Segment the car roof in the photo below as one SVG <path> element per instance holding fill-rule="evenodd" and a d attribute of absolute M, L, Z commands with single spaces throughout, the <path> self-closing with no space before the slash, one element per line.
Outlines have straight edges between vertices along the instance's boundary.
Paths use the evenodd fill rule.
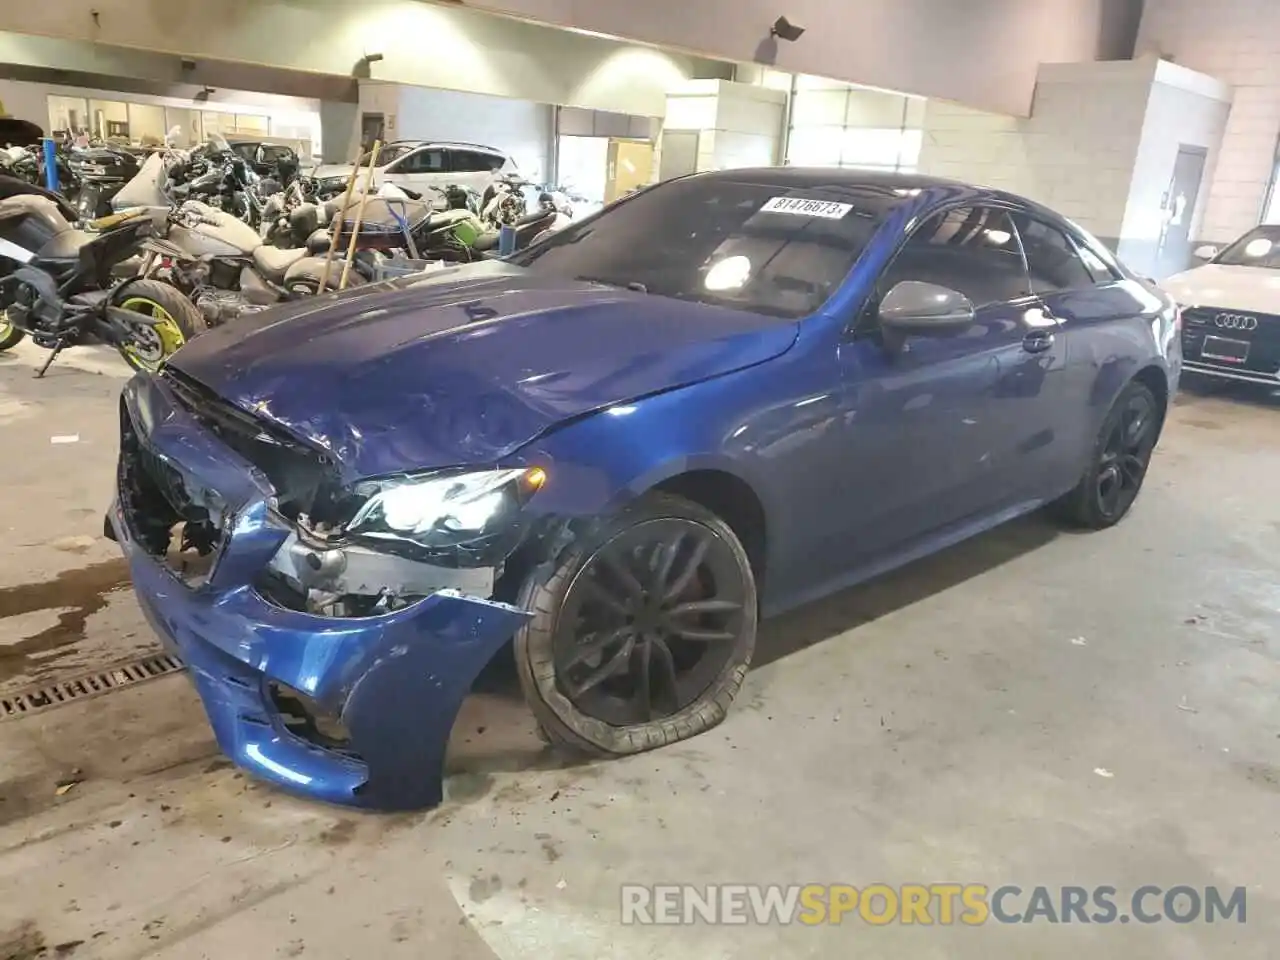
<path fill-rule="evenodd" d="M 388 142 L 386 146 L 406 146 L 415 148 L 422 147 L 438 147 L 472 149 L 477 149 L 505 156 L 502 151 L 492 146 L 476 143 L 459 141 L 439 140 L 397 140 Z"/>
<path fill-rule="evenodd" d="M 826 189 L 838 191 L 842 189 L 869 188 L 877 190 L 907 190 L 936 191 L 939 200 L 950 199 L 968 203 L 997 202 L 1017 205 L 1044 217 L 1061 222 L 1066 220 L 1061 214 L 1033 200 L 1006 191 L 955 180 L 909 172 L 899 172 L 860 168 L 786 166 L 781 167 L 739 168 L 696 174 L 692 178 L 714 178 L 752 182 L 787 189 Z"/>

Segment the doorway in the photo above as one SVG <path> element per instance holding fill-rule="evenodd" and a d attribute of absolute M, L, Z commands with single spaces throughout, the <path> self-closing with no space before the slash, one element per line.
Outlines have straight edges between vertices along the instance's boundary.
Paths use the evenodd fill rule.
<path fill-rule="evenodd" d="M 653 147 L 651 142 L 614 139 L 609 139 L 608 150 L 605 202 L 609 203 L 635 190 L 652 182 Z"/>
<path fill-rule="evenodd" d="M 1156 276 L 1161 279 L 1186 269 L 1192 263 L 1190 229 L 1207 158 L 1207 148 L 1181 145 L 1176 157 L 1169 186 L 1163 198 L 1162 228 L 1156 254 Z"/>

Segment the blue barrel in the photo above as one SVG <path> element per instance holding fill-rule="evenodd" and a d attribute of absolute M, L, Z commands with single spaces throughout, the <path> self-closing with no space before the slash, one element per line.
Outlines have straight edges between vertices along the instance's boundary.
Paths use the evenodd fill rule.
<path fill-rule="evenodd" d="M 43 142 L 43 153 L 44 159 L 46 188 L 51 191 L 57 191 L 59 187 L 56 144 L 53 139 L 45 138 Z"/>

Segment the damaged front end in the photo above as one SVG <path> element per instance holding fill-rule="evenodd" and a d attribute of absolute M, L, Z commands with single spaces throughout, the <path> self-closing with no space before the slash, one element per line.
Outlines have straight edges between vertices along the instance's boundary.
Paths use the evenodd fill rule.
<path fill-rule="evenodd" d="M 399 476 L 345 486 L 332 459 L 215 396 L 171 367 L 159 376 L 139 375 L 122 396 L 118 494 L 108 520 L 129 561 L 140 605 L 163 641 L 187 662 L 221 746 L 237 763 L 278 785 L 332 802 L 388 809 L 418 808 L 441 801 L 444 754 L 456 713 L 480 670 L 527 619 L 527 613 L 492 598 L 503 561 L 530 536 L 519 509 L 546 479 L 537 468 Z"/>

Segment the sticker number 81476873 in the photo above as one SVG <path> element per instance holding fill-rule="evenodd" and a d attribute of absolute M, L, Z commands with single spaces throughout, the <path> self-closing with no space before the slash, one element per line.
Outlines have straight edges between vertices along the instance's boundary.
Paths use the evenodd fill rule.
<path fill-rule="evenodd" d="M 761 207 L 761 212 L 772 213 L 780 213 L 829 219 L 841 219 L 853 209 L 852 204 L 792 197 L 773 197 Z"/>

